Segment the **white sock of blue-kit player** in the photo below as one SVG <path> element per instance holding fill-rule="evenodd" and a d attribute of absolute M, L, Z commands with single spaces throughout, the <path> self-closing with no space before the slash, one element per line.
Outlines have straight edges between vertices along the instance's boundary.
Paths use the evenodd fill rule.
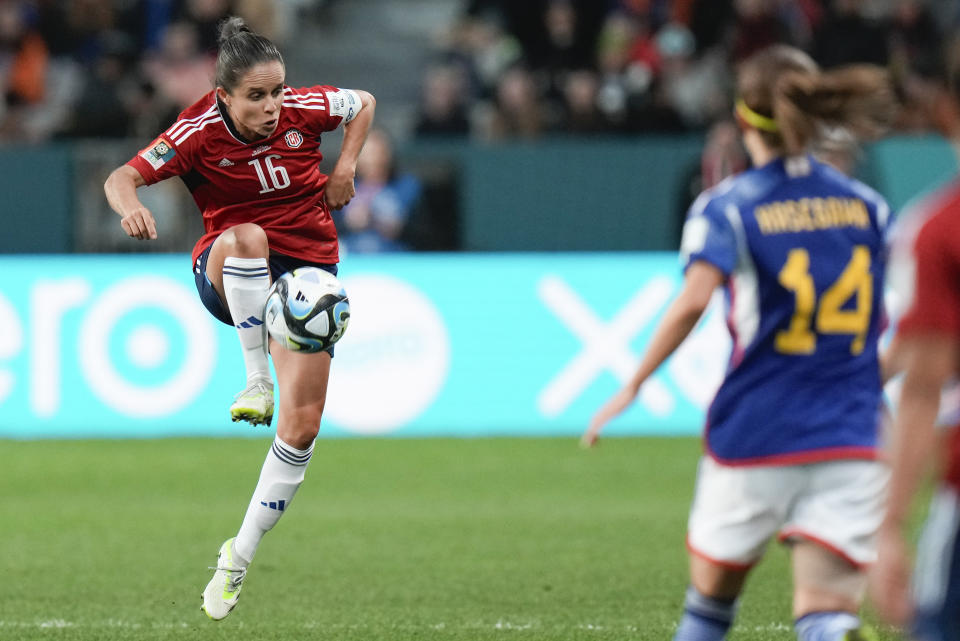
<path fill-rule="evenodd" d="M 723 641 L 725 637 L 735 618 L 738 604 L 736 600 L 724 600 L 716 599 L 703 595 L 692 586 L 687 589 L 684 605 L 684 612 L 673 639 L 675 641 Z"/>
<path fill-rule="evenodd" d="M 847 633 L 860 627 L 861 622 L 858 616 L 847 612 L 839 611 L 812 612 L 795 620 L 795 631 L 799 641 L 841 641 Z"/>
<path fill-rule="evenodd" d="M 307 450 L 299 450 L 287 444 L 277 435 L 268 453 L 257 485 L 234 544 L 235 553 L 248 563 L 252 560 L 259 544 L 266 532 L 273 528 L 289 506 L 297 490 L 304 480 L 305 471 L 313 452 L 313 443 Z"/>
<path fill-rule="evenodd" d="M 266 259 L 262 258 L 247 258 L 227 257 L 224 263 L 223 272 L 223 286 L 229 309 L 241 343 L 248 385 L 258 379 L 271 381 L 263 328 L 263 312 L 270 284 L 270 274 Z"/>

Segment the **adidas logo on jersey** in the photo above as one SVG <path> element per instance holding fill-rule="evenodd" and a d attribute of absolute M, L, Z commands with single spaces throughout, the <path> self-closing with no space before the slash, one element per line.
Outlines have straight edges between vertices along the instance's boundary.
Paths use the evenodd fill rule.
<path fill-rule="evenodd" d="M 226 158 L 222 158 L 220 162 L 218 164 L 219 167 L 225 167 L 234 166 L 233 162 Z"/>

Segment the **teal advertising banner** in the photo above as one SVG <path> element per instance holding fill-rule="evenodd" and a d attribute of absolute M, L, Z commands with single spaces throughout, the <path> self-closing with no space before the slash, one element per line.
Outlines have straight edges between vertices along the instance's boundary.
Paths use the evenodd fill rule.
<path fill-rule="evenodd" d="M 675 253 L 540 254 L 356 255 L 341 262 L 340 275 L 352 303 L 351 323 L 336 351 L 321 435 L 333 437 L 356 435 L 425 436 L 579 435 L 598 406 L 632 375 L 642 348 L 680 283 L 680 268 Z M 261 436 L 264 429 L 229 422 L 228 406 L 246 382 L 235 330 L 214 320 L 199 303 L 187 255 L 91 256 L 3 256 L 0 266 L 0 438 L 147 437 L 183 435 Z M 713 309 L 678 352 L 643 389 L 639 402 L 609 427 L 608 434 L 695 434 L 726 365 L 730 344 L 716 299 Z"/>

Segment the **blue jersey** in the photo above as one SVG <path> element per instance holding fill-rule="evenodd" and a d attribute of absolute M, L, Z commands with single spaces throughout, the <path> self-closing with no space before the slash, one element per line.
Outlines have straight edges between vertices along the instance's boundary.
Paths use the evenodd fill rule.
<path fill-rule="evenodd" d="M 687 265 L 695 261 L 709 262 L 724 274 L 728 325 L 734 344 L 728 371 L 708 412 L 705 438 L 708 453 L 720 462 L 737 465 L 802 463 L 839 458 L 875 458 L 881 393 L 877 343 L 882 329 L 882 302 L 888 205 L 874 190 L 807 156 L 777 160 L 729 179 L 701 195 L 692 206 L 684 228 L 682 252 Z"/>

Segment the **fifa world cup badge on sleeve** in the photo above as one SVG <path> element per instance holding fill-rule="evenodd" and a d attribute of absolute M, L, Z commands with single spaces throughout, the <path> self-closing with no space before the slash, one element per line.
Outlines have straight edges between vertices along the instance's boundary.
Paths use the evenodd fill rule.
<path fill-rule="evenodd" d="M 141 152 L 140 156 L 146 160 L 155 170 L 158 169 L 175 156 L 176 152 L 172 145 L 162 138 L 158 138 L 152 145 Z"/>

